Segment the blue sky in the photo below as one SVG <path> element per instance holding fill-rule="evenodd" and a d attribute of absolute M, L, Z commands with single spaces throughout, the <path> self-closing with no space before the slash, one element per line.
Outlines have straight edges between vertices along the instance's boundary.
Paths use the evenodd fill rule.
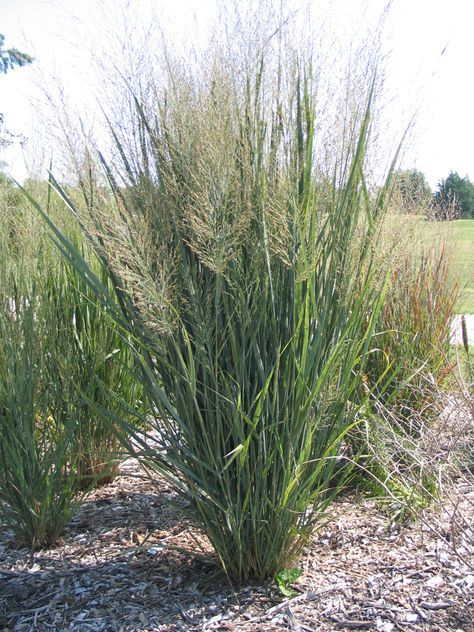
<path fill-rule="evenodd" d="M 404 166 L 422 169 L 433 187 L 452 170 L 468 176 L 474 181 L 474 92 L 471 69 L 474 58 L 474 39 L 472 35 L 474 20 L 474 1 L 468 0 L 393 0 L 384 38 L 384 45 L 389 56 L 386 85 L 389 98 L 387 113 L 393 128 L 401 128 L 416 113 L 416 126 L 404 155 Z M 106 25 L 89 20 L 102 0 L 83 0 L 79 3 L 71 0 L 0 0 L 0 32 L 5 35 L 7 47 L 15 46 L 35 55 L 36 61 L 33 67 L 15 71 L 0 77 L 0 108 L 8 128 L 29 138 L 29 147 L 25 153 L 17 142 L 3 156 L 14 176 L 21 179 L 34 161 L 34 155 L 45 153 L 49 140 L 35 123 L 37 86 L 42 74 L 59 76 L 72 100 L 80 101 L 90 90 L 91 76 L 81 58 L 81 49 L 99 40 Z M 144 21 L 148 20 L 147 7 L 152 4 L 169 28 L 199 23 L 203 32 L 219 0 L 130 0 L 138 13 L 142 12 Z M 386 3 L 382 0 L 315 0 L 314 6 L 331 5 L 335 29 L 346 30 L 361 28 L 361 15 L 378 15 Z M 81 32 L 81 23 L 89 24 L 88 41 L 78 41 L 74 33 Z M 125 5 L 127 0 L 115 0 L 115 6 Z M 275 0 L 275 6 L 279 7 L 281 1 Z"/>

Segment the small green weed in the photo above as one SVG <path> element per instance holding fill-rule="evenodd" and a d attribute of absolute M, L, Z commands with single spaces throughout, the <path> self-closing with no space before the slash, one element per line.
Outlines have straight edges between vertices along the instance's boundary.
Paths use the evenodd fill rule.
<path fill-rule="evenodd" d="M 284 569 L 279 572 L 275 577 L 275 581 L 277 585 L 279 592 L 285 597 L 293 597 L 299 593 L 290 587 L 298 580 L 302 573 L 301 568 L 292 568 L 290 569 Z"/>

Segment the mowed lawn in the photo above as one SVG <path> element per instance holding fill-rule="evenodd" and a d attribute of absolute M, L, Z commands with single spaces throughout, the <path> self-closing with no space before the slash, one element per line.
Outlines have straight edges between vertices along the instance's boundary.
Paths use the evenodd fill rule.
<path fill-rule="evenodd" d="M 474 314 L 474 220 L 468 220 L 464 219 L 451 222 L 453 231 L 452 235 L 454 242 L 453 252 L 454 256 L 454 260 L 453 264 L 456 272 L 459 276 L 463 290 L 461 301 L 458 311 L 462 313 Z"/>

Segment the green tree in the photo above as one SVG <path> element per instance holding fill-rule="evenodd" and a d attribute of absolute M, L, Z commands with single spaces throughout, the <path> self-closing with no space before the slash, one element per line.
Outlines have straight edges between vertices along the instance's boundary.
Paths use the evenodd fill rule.
<path fill-rule="evenodd" d="M 6 74 L 10 70 L 14 69 L 16 66 L 21 67 L 32 63 L 33 57 L 16 49 L 17 48 L 4 49 L 4 45 L 5 39 L 4 35 L 0 33 L 0 73 Z M 3 133 L 0 137 L 0 148 L 10 145 L 14 136 L 14 135 L 3 127 L 4 119 L 3 115 L 0 111 L 0 129 Z M 4 165 L 4 164 L 0 162 L 0 173 Z"/>
<path fill-rule="evenodd" d="M 474 218 L 474 185 L 469 179 L 467 175 L 463 178 L 456 172 L 451 172 L 445 180 L 441 180 L 435 195 L 435 205 L 441 209 L 445 209 L 449 207 L 454 207 L 462 218 Z"/>
<path fill-rule="evenodd" d="M 431 189 L 427 181 L 424 173 L 416 169 L 398 170 L 395 176 L 395 192 L 397 195 L 399 204 L 403 212 L 414 212 L 425 209 L 430 204 L 433 194 Z"/>
<path fill-rule="evenodd" d="M 21 67 L 32 63 L 33 57 L 16 49 L 17 48 L 4 49 L 5 38 L 3 34 L 0 34 L 0 72 L 7 73 L 7 71 L 12 69 L 16 66 Z"/>

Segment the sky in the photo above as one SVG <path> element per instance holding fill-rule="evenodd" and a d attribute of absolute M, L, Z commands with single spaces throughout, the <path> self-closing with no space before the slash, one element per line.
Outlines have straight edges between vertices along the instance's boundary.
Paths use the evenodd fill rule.
<path fill-rule="evenodd" d="M 393 0 L 385 28 L 383 42 L 388 57 L 386 82 L 387 92 L 392 100 L 387 108 L 390 120 L 396 128 L 402 129 L 415 116 L 415 124 L 403 157 L 403 167 L 422 170 L 433 188 L 453 170 L 474 181 L 474 86 L 471 69 L 474 58 L 474 39 L 471 34 L 474 21 L 474 0 Z M 98 104 L 89 99 L 92 84 L 97 81 L 84 61 L 83 49 L 101 40 L 110 24 L 92 18 L 104 0 L 0 0 L 0 31 L 6 38 L 5 47 L 16 47 L 35 56 L 35 62 L 31 67 L 18 69 L 0 77 L 0 111 L 3 115 L 5 127 L 19 135 L 17 141 L 8 149 L 0 153 L 0 160 L 7 162 L 7 170 L 20 181 L 45 158 L 50 141 L 44 128 L 38 125 L 37 114 L 40 93 L 38 86 L 45 76 L 59 78 L 71 100 L 92 111 Z M 151 4 L 162 21 L 174 30 L 191 28 L 196 38 L 205 36 L 207 26 L 221 0 L 114 0 L 115 5 L 130 5 L 145 22 L 151 18 L 147 12 Z M 317 8 L 322 5 L 329 5 L 335 30 L 350 32 L 362 28 L 361 21 L 368 15 L 378 15 L 386 4 L 385 0 L 310 0 Z M 280 0 L 275 0 L 275 11 L 280 7 Z M 26 144 L 20 142 L 22 136 L 27 139 Z"/>

